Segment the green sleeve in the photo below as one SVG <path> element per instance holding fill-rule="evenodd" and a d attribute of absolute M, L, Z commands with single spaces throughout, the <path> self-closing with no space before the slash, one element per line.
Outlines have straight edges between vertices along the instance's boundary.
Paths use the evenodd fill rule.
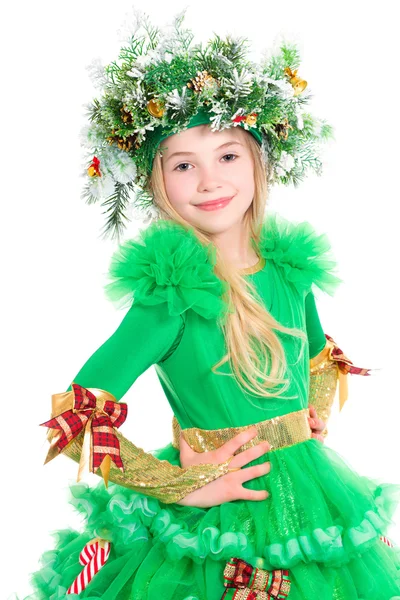
<path fill-rule="evenodd" d="M 167 304 L 145 305 L 133 303 L 117 329 L 90 357 L 71 381 L 85 388 L 98 388 L 110 393 L 119 401 L 138 377 L 152 365 L 160 361 L 173 352 L 179 342 L 184 326 L 182 314 L 172 315 L 168 312 Z M 227 473 L 232 456 L 222 463 L 203 463 L 191 465 L 185 468 L 157 458 L 150 452 L 146 452 L 117 432 L 121 450 L 121 458 L 124 464 L 124 472 L 111 466 L 109 479 L 113 482 L 141 493 L 156 498 L 163 503 L 174 503 L 179 502 L 192 492 Z M 63 453 L 80 463 L 82 442 L 75 439 L 63 449 Z M 71 385 L 67 391 L 73 390 Z"/>
<path fill-rule="evenodd" d="M 306 296 L 305 302 L 306 326 L 309 347 L 310 359 L 315 357 L 322 351 L 326 344 L 326 339 L 319 317 L 313 292 L 310 291 Z"/>
<path fill-rule="evenodd" d="M 71 381 L 87 388 L 98 388 L 108 391 L 118 400 L 122 398 L 138 377 L 152 365 L 158 362 L 166 355 L 180 333 L 183 322 L 181 315 L 173 316 L 167 313 L 165 305 L 146 306 L 133 303 L 116 330 L 90 357 Z M 72 389 L 71 384 L 68 391 Z"/>

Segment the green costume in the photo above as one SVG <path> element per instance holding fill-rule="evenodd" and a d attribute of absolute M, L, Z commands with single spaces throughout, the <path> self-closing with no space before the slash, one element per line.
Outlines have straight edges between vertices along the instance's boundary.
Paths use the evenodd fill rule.
<path fill-rule="evenodd" d="M 82 568 L 77 559 L 84 545 L 96 535 L 112 542 L 110 557 L 79 597 L 94 600 L 219 600 L 224 592 L 223 570 L 230 557 L 238 557 L 264 569 L 288 569 L 291 586 L 288 600 L 387 600 L 400 596 L 400 559 L 397 549 L 384 544 L 379 536 L 386 535 L 399 496 L 400 486 L 380 484 L 357 474 L 335 451 L 313 438 L 270 451 L 243 468 L 270 460 L 272 472 L 243 483 L 244 487 L 270 492 L 264 501 L 237 500 L 209 508 L 190 507 L 160 500 L 150 490 L 130 489 L 111 482 L 107 490 L 102 481 L 93 489 L 82 483 L 71 486 L 72 504 L 86 516 L 82 532 L 67 530 L 58 532 L 57 547 L 43 555 L 43 567 L 33 577 L 36 593 L 32 598 L 55 600 L 78 597 L 65 592 Z M 96 350 L 72 381 L 83 387 L 105 389 L 119 401 L 144 371 L 153 364 L 166 396 L 181 428 L 214 429 L 240 427 L 308 408 L 309 361 L 323 350 L 326 340 L 316 309 L 315 292 L 317 288 L 332 295 L 340 280 L 333 271 L 335 267 L 326 235 L 317 235 L 309 223 L 294 224 L 272 213 L 265 221 L 258 250 L 260 258 L 257 269 L 242 276 L 251 278 L 264 305 L 282 325 L 303 329 L 309 342 L 302 347 L 301 339 L 277 332 L 286 354 L 290 387 L 281 398 L 262 398 L 246 394 L 234 378 L 215 374 L 210 370 L 226 353 L 223 335 L 218 323 L 225 316 L 227 307 L 222 297 L 226 284 L 213 273 L 214 254 L 199 244 L 193 233 L 170 221 L 155 222 L 135 239 L 123 243 L 113 257 L 110 272 L 113 278 L 106 288 L 109 299 L 128 309 L 115 333 Z M 156 458 L 180 467 L 179 450 L 171 444 L 152 452 Z M 128 407 L 131 415 L 141 407 L 139 400 Z M 229 374 L 228 362 L 218 370 Z"/>

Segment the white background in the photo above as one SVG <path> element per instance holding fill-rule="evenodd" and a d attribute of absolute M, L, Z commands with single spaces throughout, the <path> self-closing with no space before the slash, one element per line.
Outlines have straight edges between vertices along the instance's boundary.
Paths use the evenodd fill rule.
<path fill-rule="evenodd" d="M 123 317 L 103 296 L 104 277 L 116 243 L 99 239 L 103 219 L 99 206 L 88 206 L 79 198 L 82 187 L 79 131 L 84 122 L 83 105 L 97 95 L 85 68 L 97 55 L 106 63 L 116 59 L 120 45 L 118 31 L 132 6 L 130 2 L 53 2 L 41 0 L 3 5 L 1 45 L 2 159 L 1 243 L 3 388 L 2 451 L 5 468 L 2 475 L 3 527 L 2 547 L 4 552 L 0 599 L 16 591 L 21 599 L 30 592 L 28 572 L 37 569 L 39 554 L 53 546 L 50 531 L 81 523 L 67 501 L 67 485 L 76 477 L 76 464 L 62 456 L 42 467 L 46 451 L 45 430 L 38 425 L 49 418 L 51 394 L 64 391 L 84 361 L 111 335 Z M 350 377 L 350 398 L 340 416 L 334 414 L 327 443 L 345 457 L 358 472 L 388 482 L 400 483 L 399 450 L 399 317 L 398 276 L 399 158 L 397 21 L 394 17 L 395 2 L 340 1 L 325 3 L 316 1 L 264 2 L 238 5 L 207 0 L 188 4 L 185 24 L 196 32 L 196 41 L 205 41 L 215 33 L 244 35 L 253 41 L 254 60 L 282 34 L 299 44 L 303 60 L 299 72 L 315 95 L 310 111 L 334 125 L 336 138 L 325 150 L 323 177 L 311 176 L 298 188 L 273 189 L 270 206 L 292 220 L 309 220 L 319 232 L 329 235 L 344 283 L 333 298 L 321 293 L 317 299 L 322 325 L 357 366 L 381 368 L 378 377 Z M 137 380 L 125 397 L 131 414 L 122 432 L 148 451 L 171 441 L 171 412 L 152 367 Z M 171 1 L 152 6 L 142 1 L 133 6 L 149 11 L 151 21 L 160 26 L 186 5 Z M 391 538 L 400 544 L 399 524 L 392 529 Z"/>

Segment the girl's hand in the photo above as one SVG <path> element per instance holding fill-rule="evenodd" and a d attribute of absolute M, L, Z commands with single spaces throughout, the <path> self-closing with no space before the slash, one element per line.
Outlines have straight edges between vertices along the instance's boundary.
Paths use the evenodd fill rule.
<path fill-rule="evenodd" d="M 242 466 L 261 456 L 270 450 L 270 444 L 264 441 L 234 456 L 229 465 L 229 469 L 237 469 L 227 473 L 215 480 L 190 493 L 176 503 L 188 506 L 209 507 L 240 499 L 249 500 L 265 500 L 269 495 L 266 490 L 257 491 L 243 487 L 242 483 L 249 480 L 270 473 L 270 465 L 267 461 L 242 470 Z M 182 467 L 203 463 L 219 464 L 225 461 L 230 457 L 244 444 L 256 436 L 258 428 L 252 427 L 237 435 L 217 449 L 212 451 L 199 453 L 192 450 L 181 434 L 180 441 L 180 454 Z"/>
<path fill-rule="evenodd" d="M 318 418 L 317 413 L 314 407 L 310 405 L 309 408 L 310 412 L 309 423 L 312 430 L 312 438 L 319 439 L 323 444 L 325 440 L 323 435 L 320 434 L 324 431 L 326 427 L 326 423 L 322 420 Z"/>

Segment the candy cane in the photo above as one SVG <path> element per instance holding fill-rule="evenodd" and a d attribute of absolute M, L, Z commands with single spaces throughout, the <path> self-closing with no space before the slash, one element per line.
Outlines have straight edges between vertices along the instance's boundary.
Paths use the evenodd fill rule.
<path fill-rule="evenodd" d="M 80 573 L 69 588 L 66 594 L 78 594 L 84 590 L 94 576 L 104 565 L 109 557 L 110 549 L 110 543 L 104 539 L 96 538 L 86 544 L 80 554 L 79 559 L 80 564 L 84 565 L 84 569 Z"/>
<path fill-rule="evenodd" d="M 394 546 L 392 542 L 386 537 L 384 536 L 380 536 L 380 540 L 386 544 L 390 547 L 393 548 Z"/>

